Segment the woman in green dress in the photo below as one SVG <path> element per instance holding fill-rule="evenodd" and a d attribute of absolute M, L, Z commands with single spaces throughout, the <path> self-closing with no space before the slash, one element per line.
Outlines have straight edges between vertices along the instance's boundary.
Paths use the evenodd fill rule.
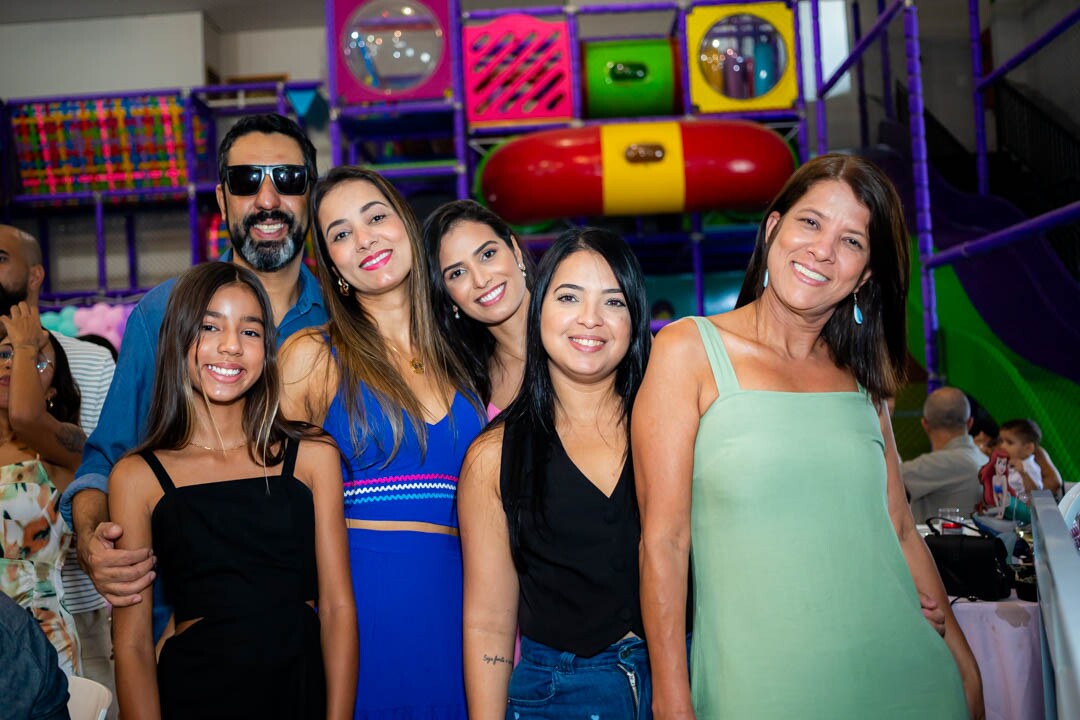
<path fill-rule="evenodd" d="M 641 594 L 645 629 L 654 665 L 655 718 L 944 718 L 983 717 L 981 686 L 976 662 L 952 613 L 932 559 L 915 528 L 905 495 L 886 402 L 903 384 L 906 360 L 905 305 L 908 283 L 908 239 L 896 190 L 875 166 L 854 156 L 826 155 L 807 163 L 794 174 L 764 216 L 737 309 L 725 314 L 676 322 L 660 331 L 634 411 L 632 434 L 643 530 Z M 683 632 L 688 555 L 693 565 L 695 622 L 689 673 Z M 922 593 L 944 610 L 944 634 L 940 637 L 919 611 Z"/>

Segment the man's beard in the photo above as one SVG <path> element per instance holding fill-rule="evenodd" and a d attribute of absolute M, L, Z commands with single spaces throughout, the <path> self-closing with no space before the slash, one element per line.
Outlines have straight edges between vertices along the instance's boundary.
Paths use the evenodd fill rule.
<path fill-rule="evenodd" d="M 226 210 L 226 221 L 229 226 L 231 242 L 237 254 L 256 271 L 271 272 L 279 270 L 290 263 L 302 250 L 307 229 L 297 227 L 295 217 L 280 210 L 256 212 L 245 217 L 242 224 L 233 225 L 230 221 Z M 256 241 L 251 235 L 253 225 L 280 221 L 285 224 L 287 229 L 287 236 L 279 241 Z"/>
<path fill-rule="evenodd" d="M 25 281 L 20 289 L 12 290 L 0 284 L 0 315 L 6 316 L 10 316 L 11 312 L 11 308 L 19 303 L 27 300 L 28 296 L 28 288 Z"/>

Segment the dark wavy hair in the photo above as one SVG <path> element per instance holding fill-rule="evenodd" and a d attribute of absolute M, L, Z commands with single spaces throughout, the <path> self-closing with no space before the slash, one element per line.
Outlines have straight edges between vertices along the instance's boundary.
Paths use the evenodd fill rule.
<path fill-rule="evenodd" d="M 354 448 L 359 450 L 369 441 L 380 447 L 381 439 L 370 433 L 360 385 L 372 392 L 393 434 L 392 448 L 381 447 L 389 462 L 396 454 L 404 437 L 405 427 L 402 410 L 407 414 L 423 455 L 426 451 L 427 430 L 423 407 L 393 364 L 389 350 L 373 320 L 353 294 L 344 297 L 338 290 L 339 273 L 330 256 L 319 218 L 319 210 L 327 195 L 338 186 L 355 181 L 370 183 L 379 191 L 402 220 L 409 239 L 412 268 L 406 281 L 410 304 L 410 338 L 440 390 L 449 396 L 451 390 L 464 393 L 482 418 L 486 415 L 468 373 L 436 326 L 431 303 L 426 259 L 420 239 L 420 231 L 414 213 L 398 190 L 377 172 L 357 166 L 340 166 L 333 169 L 314 186 L 310 201 L 310 215 L 314 231 L 317 268 L 329 319 L 327 331 L 340 373 L 339 386 L 350 423 Z"/>
<path fill-rule="evenodd" d="M 783 217 L 815 184 L 825 181 L 844 182 L 871 214 L 868 231 L 871 276 L 858 291 L 858 301 L 865 321 L 859 326 L 853 320 L 854 298 L 850 296 L 840 301 L 821 333 L 839 367 L 849 369 L 877 404 L 895 395 L 906 379 L 907 344 L 906 331 L 906 302 L 909 285 L 909 237 L 904 221 L 901 201 L 893 184 L 875 164 L 857 156 L 827 154 L 807 162 L 792 175 L 767 210 L 758 230 L 754 249 L 736 307 L 741 307 L 758 299 L 762 293 L 768 250 L 780 227 L 779 222 L 768 238 L 765 227 L 773 211 Z"/>
<path fill-rule="evenodd" d="M 252 133 L 273 134 L 282 134 L 295 140 L 301 149 L 307 171 L 309 186 L 317 180 L 318 176 L 315 148 L 299 124 L 287 117 L 274 113 L 244 116 L 231 127 L 222 139 L 218 152 L 218 178 L 221 185 L 226 185 L 227 156 L 236 139 Z"/>
<path fill-rule="evenodd" d="M 193 267 L 182 274 L 171 291 L 160 330 L 151 404 L 147 424 L 147 438 L 132 453 L 156 449 L 179 450 L 190 443 L 194 428 L 194 403 L 204 401 L 195 392 L 188 369 L 188 351 L 200 341 L 200 329 L 210 302 L 219 289 L 232 285 L 246 287 L 254 294 L 264 320 L 263 343 L 265 358 L 261 377 L 247 390 L 242 422 L 251 460 L 265 467 L 282 462 L 285 450 L 285 440 L 320 434 L 315 428 L 286 420 L 279 412 L 281 385 L 276 356 L 276 333 L 270 301 L 258 278 L 252 271 L 232 263 L 210 262 Z"/>
<path fill-rule="evenodd" d="M 66 352 L 50 331 L 47 339 L 55 354 L 54 371 L 50 387 L 56 391 L 52 398 L 52 405 L 47 407 L 50 414 L 61 422 L 68 423 L 80 426 L 81 394 L 72 374 Z"/>
<path fill-rule="evenodd" d="M 502 501 L 507 514 L 511 551 L 516 565 L 521 569 L 524 565 L 520 541 L 525 519 L 529 513 L 542 521 L 544 486 L 543 468 L 556 438 L 555 407 L 558 400 L 550 376 L 548 355 L 543 345 L 540 328 L 543 304 L 555 272 L 565 259 L 577 252 L 597 253 L 610 267 L 626 300 L 630 316 L 631 338 L 626 354 L 616 369 L 614 388 L 621 400 L 629 454 L 630 416 L 633 403 L 643 378 L 652 342 L 643 272 L 637 258 L 627 243 L 617 234 L 604 229 L 582 228 L 564 232 L 544 254 L 537 270 L 528 313 L 527 354 L 521 391 L 511 405 L 495 419 L 492 427 L 503 426 L 503 463 L 514 470 L 509 476 Z"/>
<path fill-rule="evenodd" d="M 424 246 L 428 261 L 432 303 L 436 321 L 451 350 L 462 362 L 484 404 L 490 402 L 492 391 L 489 370 L 496 343 L 487 326 L 463 313 L 460 318 L 453 318 L 452 303 L 439 264 L 442 239 L 461 222 L 473 222 L 485 225 L 513 251 L 517 240 L 510 226 L 495 213 L 473 200 L 456 200 L 444 204 L 431 213 L 424 224 L 422 232 Z M 526 287 L 532 291 L 536 267 L 529 253 L 518 242 L 517 247 L 524 265 Z"/>

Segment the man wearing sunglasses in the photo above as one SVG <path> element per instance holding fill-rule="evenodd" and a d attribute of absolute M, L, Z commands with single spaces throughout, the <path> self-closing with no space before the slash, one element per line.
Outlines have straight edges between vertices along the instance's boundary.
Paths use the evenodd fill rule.
<path fill-rule="evenodd" d="M 325 323 L 327 318 L 318 283 L 302 261 L 302 247 L 309 228 L 308 207 L 309 191 L 317 176 L 315 149 L 299 125 L 279 114 L 245 116 L 223 137 L 218 154 L 219 183 L 216 193 L 221 214 L 229 228 L 233 249 L 222 258 L 253 270 L 270 296 L 279 343 L 298 330 Z M 63 497 L 60 509 L 76 531 L 79 558 L 97 587 L 113 605 L 125 606 L 140 601 L 139 593 L 154 579 L 154 560 L 150 549 L 120 550 L 113 546 L 124 530 L 107 519 L 107 478 L 114 463 L 142 439 L 150 403 L 158 336 L 168 298 L 175 281 L 171 279 L 147 293 L 128 318 L 114 382 L 109 391 L 99 427 L 87 441 L 79 471 Z M 159 636 L 169 616 L 166 605 L 155 600 L 155 637 Z"/>
<path fill-rule="evenodd" d="M 75 560 L 75 547 L 66 556 L 62 576 L 65 608 L 73 615 L 79 637 L 82 675 L 114 689 L 109 611 L 104 598 L 95 591 L 94 586 Z M 33 236 L 15 227 L 0 224 L 0 315 L 11 316 L 13 308 L 24 302 L 32 309 L 38 309 L 40 291 L 45 279 L 45 270 L 40 246 Z M 57 333 L 53 335 L 66 354 L 70 371 L 80 390 L 80 426 L 88 436 L 97 425 L 115 368 L 112 354 L 103 347 Z M 0 363 L 10 360 L 11 345 L 0 343 Z M 50 361 L 43 355 L 38 356 L 38 370 L 43 373 Z M 65 439 L 82 444 L 81 437 Z M 0 336 L 6 333 L 0 325 Z"/>

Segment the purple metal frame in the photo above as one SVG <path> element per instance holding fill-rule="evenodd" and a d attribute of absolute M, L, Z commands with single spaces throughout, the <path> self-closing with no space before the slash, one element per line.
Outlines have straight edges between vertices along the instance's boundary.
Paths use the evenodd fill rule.
<path fill-rule="evenodd" d="M 952 263 L 961 258 L 969 258 L 1030 237 L 1044 230 L 1079 219 L 1080 219 L 1080 200 L 990 234 L 938 253 L 921 254 L 920 260 L 929 269 Z"/>
<path fill-rule="evenodd" d="M 799 117 L 798 131 L 799 161 L 804 164 L 810 157 L 808 124 L 806 114 L 806 101 L 802 62 L 802 29 L 800 15 L 797 3 L 791 3 L 794 27 L 794 57 L 797 91 L 795 110 Z"/>
<path fill-rule="evenodd" d="M 825 97 L 856 62 L 861 62 L 861 57 L 878 38 L 887 34 L 888 26 L 901 9 L 908 10 L 914 7 L 906 0 L 896 0 L 883 11 L 867 33 L 859 39 L 858 19 L 855 20 L 857 41 L 850 53 L 841 63 L 826 81 L 823 76 L 821 50 L 819 0 L 812 0 L 811 7 L 813 24 L 814 68 L 816 91 L 816 120 L 817 150 L 820 155 L 826 153 L 828 148 L 827 135 L 827 119 L 825 105 Z M 914 39 L 916 52 L 918 48 L 918 37 Z M 857 9 L 853 5 L 853 12 L 857 18 Z M 860 107 L 862 112 L 865 108 L 864 102 Z"/>
<path fill-rule="evenodd" d="M 1080 201 L 1078 201 L 942 252 L 934 254 L 932 242 L 924 242 L 920 233 L 919 241 L 924 307 L 924 329 L 927 369 L 931 379 L 930 390 L 935 389 L 938 376 L 936 296 L 934 290 L 932 269 L 1031 237 L 1040 231 L 1080 218 Z M 1074 10 L 990 74 L 982 77 L 980 40 L 981 26 L 978 9 L 978 0 L 969 0 L 969 27 L 973 77 L 973 102 L 975 117 L 976 157 L 979 193 L 988 194 L 989 184 L 983 92 L 995 81 L 1019 65 L 1080 20 L 1080 7 Z M 918 184 L 926 179 L 916 175 L 916 200 L 920 190 L 929 191 Z M 920 93 L 917 117 L 921 130 L 923 117 Z M 916 118 L 915 105 L 912 101 L 912 121 Z M 915 126 L 913 121 L 912 128 L 914 149 Z M 922 145 L 925 153 L 925 141 Z"/>
<path fill-rule="evenodd" d="M 920 255 L 933 252 L 933 243 L 924 111 L 917 9 L 913 4 L 904 4 L 904 31 L 909 97 L 909 124 L 911 136 L 912 172 L 914 191 L 917 242 Z M 925 352 L 925 361 L 928 377 L 928 392 L 932 392 L 941 385 L 937 349 L 938 322 L 936 308 L 936 294 L 934 277 L 931 268 L 924 265 L 920 268 L 924 332 L 926 337 Z"/>
<path fill-rule="evenodd" d="M 979 0 L 969 0 L 969 24 L 973 77 L 973 95 L 976 149 L 976 162 L 979 194 L 989 194 L 989 171 L 987 154 L 988 150 L 983 93 L 996 81 L 1023 63 L 1075 24 L 1080 21 L 1080 5 L 1029 44 L 988 74 L 983 76 L 980 41 L 981 25 L 979 14 Z"/>
<path fill-rule="evenodd" d="M 811 5 L 812 33 L 812 44 L 814 59 L 813 67 L 815 94 L 815 127 L 817 139 L 816 149 L 819 155 L 827 153 L 827 120 L 825 103 L 821 90 L 824 83 L 821 52 L 820 21 L 820 10 L 818 0 L 812 0 Z"/>
<path fill-rule="evenodd" d="M 884 112 L 887 119 L 895 119 L 895 111 L 893 98 L 891 88 L 891 61 L 888 32 L 882 34 L 880 47 L 881 53 L 881 57 Z M 879 16 L 885 11 L 885 0 L 877 0 L 877 12 Z"/>
<path fill-rule="evenodd" d="M 866 96 L 864 64 L 861 57 L 856 66 L 857 103 L 859 116 L 859 132 L 860 146 L 864 147 L 868 145 L 869 134 L 868 127 L 867 100 Z M 861 24 L 861 14 L 857 0 L 853 0 L 851 4 L 852 28 L 853 36 L 858 44 L 862 37 Z"/>

